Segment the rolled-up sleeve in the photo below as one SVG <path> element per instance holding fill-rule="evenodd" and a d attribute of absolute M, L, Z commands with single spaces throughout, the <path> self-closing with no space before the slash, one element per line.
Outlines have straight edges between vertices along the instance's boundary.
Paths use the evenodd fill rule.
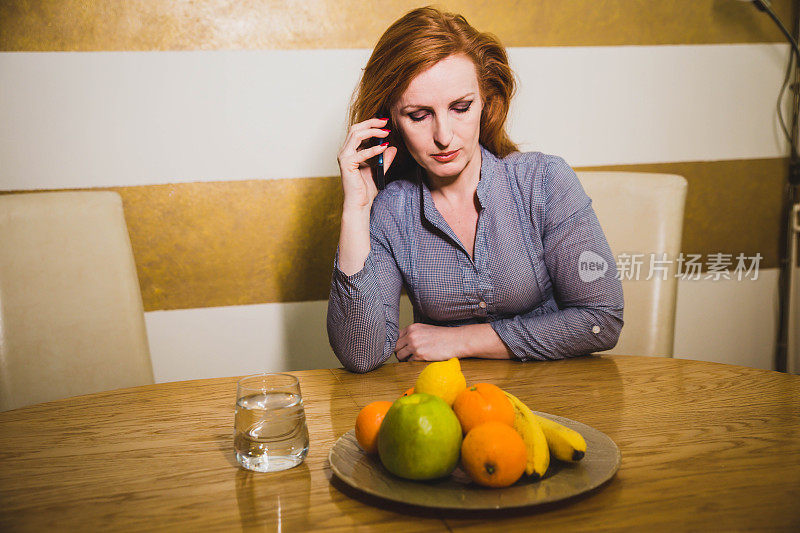
<path fill-rule="evenodd" d="M 371 371 L 381 365 L 392 355 L 398 337 L 399 301 L 402 284 L 402 277 L 391 251 L 389 242 L 384 233 L 386 212 L 376 205 L 371 216 L 371 248 L 362 270 L 350 276 L 345 275 L 338 267 L 338 250 L 335 258 L 327 314 L 327 330 L 330 344 L 336 356 L 347 370 L 360 373 Z"/>
<path fill-rule="evenodd" d="M 491 325 L 516 358 L 523 361 L 559 359 L 612 349 L 616 345 L 623 325 L 623 294 L 613 255 L 589 199 L 574 172 L 561 158 L 553 158 L 546 171 L 543 184 L 545 203 L 542 230 L 542 241 L 545 265 L 552 284 L 553 299 L 528 313 L 498 320 Z"/>

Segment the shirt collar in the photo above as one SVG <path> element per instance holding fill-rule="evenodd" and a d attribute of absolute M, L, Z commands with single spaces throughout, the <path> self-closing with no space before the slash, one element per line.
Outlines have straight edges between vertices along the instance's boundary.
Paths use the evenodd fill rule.
<path fill-rule="evenodd" d="M 480 145 L 482 159 L 480 177 L 476 191 L 479 202 L 482 208 L 486 208 L 487 205 L 490 186 L 495 176 L 497 169 L 500 165 L 500 161 L 486 148 Z"/>

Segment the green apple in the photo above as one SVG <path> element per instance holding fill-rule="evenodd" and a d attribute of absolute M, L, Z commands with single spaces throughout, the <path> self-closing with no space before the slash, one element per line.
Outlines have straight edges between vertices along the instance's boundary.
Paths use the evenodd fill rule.
<path fill-rule="evenodd" d="M 455 468 L 459 459 L 462 436 L 461 426 L 451 407 L 440 397 L 422 393 L 397 398 L 385 416 L 378 434 L 378 451 L 381 462 L 391 472 L 400 477 L 415 480 L 424 480 L 433 479 L 449 475 Z"/>

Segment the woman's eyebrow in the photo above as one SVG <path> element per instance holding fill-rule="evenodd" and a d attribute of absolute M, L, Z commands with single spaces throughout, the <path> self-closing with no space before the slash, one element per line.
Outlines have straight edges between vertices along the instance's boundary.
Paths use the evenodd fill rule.
<path fill-rule="evenodd" d="M 431 107 L 424 105 L 409 104 L 402 107 L 399 111 L 403 112 L 410 108 L 417 109 L 431 109 Z M 469 98 L 475 98 L 475 92 L 470 92 L 465 95 L 450 102 L 450 105 L 463 101 Z"/>

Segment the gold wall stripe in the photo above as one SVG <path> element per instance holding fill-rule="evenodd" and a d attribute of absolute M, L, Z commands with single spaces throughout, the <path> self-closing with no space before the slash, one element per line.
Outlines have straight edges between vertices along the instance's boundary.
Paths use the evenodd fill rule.
<path fill-rule="evenodd" d="M 788 173 L 788 160 L 784 158 L 736 160 L 705 162 L 690 162 L 582 167 L 581 170 L 612 170 L 677 174 L 686 177 L 688 184 L 682 240 L 682 250 L 686 253 L 702 254 L 704 262 L 713 253 L 744 254 L 749 257 L 760 253 L 762 257 L 760 268 L 773 268 L 779 266 L 779 250 L 783 189 Z"/>
<path fill-rule="evenodd" d="M 111 188 L 121 194 L 137 267 L 145 311 L 327 299 L 333 261 L 340 223 L 342 196 L 339 183 L 334 178 L 298 178 L 292 179 L 186 183 L 180 184 Z"/>
<path fill-rule="evenodd" d="M 254 0 L 243 2 L 224 0 L 199 0 L 191 2 L 160 0 L 122 2 L 111 0 L 91 2 L 72 0 L 34 2 L 26 0 L 6 0 L 0 3 L 0 51 L 112 51 L 266 49 L 370 48 L 389 24 L 408 10 L 427 3 L 402 0 L 369 1 L 339 0 Z M 439 2 L 447 10 L 463 13 L 475 27 L 497 34 L 506 46 L 591 46 L 784 42 L 783 37 L 766 15 L 746 3 L 730 0 L 531 0 L 497 0 L 490 2 L 475 0 Z M 773 7 L 786 25 L 792 27 L 794 4 L 791 0 L 773 0 Z"/>
<path fill-rule="evenodd" d="M 327 299 L 333 258 L 338 238 L 342 198 L 338 177 L 267 180 L 204 182 L 110 188 L 121 194 L 146 311 Z M 763 256 L 760 268 L 777 268 L 782 184 L 786 175 L 786 159 L 743 160 L 580 167 L 575 170 L 612 170 L 669 173 L 687 177 L 688 189 L 682 248 L 685 253 L 702 254 L 704 262 L 712 252 Z"/>

